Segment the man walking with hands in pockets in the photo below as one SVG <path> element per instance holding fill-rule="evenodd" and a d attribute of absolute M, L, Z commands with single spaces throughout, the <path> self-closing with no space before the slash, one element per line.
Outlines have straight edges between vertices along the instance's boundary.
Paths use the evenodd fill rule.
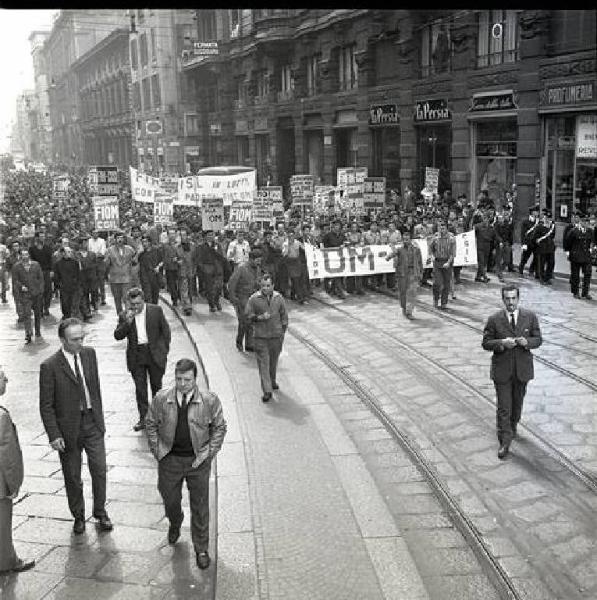
<path fill-rule="evenodd" d="M 260 280 L 260 290 L 252 295 L 248 300 L 245 311 L 248 320 L 254 324 L 254 348 L 257 360 L 263 394 L 262 401 L 267 403 L 272 397 L 272 390 L 279 389 L 276 378 L 278 358 L 281 352 L 285 333 L 288 325 L 288 317 L 283 296 L 274 289 L 271 275 L 265 273 Z"/>

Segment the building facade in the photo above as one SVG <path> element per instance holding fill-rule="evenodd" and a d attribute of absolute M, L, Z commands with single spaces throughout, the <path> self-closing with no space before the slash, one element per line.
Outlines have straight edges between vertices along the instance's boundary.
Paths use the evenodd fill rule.
<path fill-rule="evenodd" d="M 84 144 L 79 119 L 78 92 L 78 83 L 76 74 L 72 67 L 77 60 L 117 28 L 129 23 L 125 10 L 80 10 L 70 9 L 60 11 L 55 19 L 50 34 L 43 47 L 49 85 L 49 92 L 52 150 L 51 161 L 74 166 L 83 164 Z"/>
<path fill-rule="evenodd" d="M 194 26 L 194 10 L 164 10 L 138 9 L 131 12 L 131 28 L 129 44 L 130 61 L 132 111 L 134 126 L 135 163 L 143 171 L 154 174 L 167 173 L 180 173 L 184 170 L 183 157 L 183 117 L 188 107 L 181 94 L 180 64 L 185 39 L 190 39 Z"/>
<path fill-rule="evenodd" d="M 49 87 L 47 68 L 43 48 L 45 43 L 51 32 L 43 31 L 33 31 L 29 37 L 33 66 L 35 94 L 38 109 L 37 124 L 38 154 L 33 160 L 44 163 L 48 162 L 52 154 L 51 147 L 51 119 L 50 110 Z"/>
<path fill-rule="evenodd" d="M 483 192 L 501 205 L 513 193 L 518 220 L 537 202 L 551 209 L 558 220 L 566 222 L 574 208 L 585 208 L 595 201 L 595 157 L 590 135 L 594 135 L 597 100 L 595 93 L 596 12 L 592 10 L 370 10 L 236 9 L 197 11 L 197 30 L 182 56 L 182 88 L 197 99 L 193 111 L 184 117 L 186 140 L 186 165 L 246 164 L 256 166 L 259 184 L 285 185 L 293 173 L 311 173 L 324 184 L 334 184 L 338 166 L 367 166 L 371 176 L 386 176 L 388 188 L 422 190 L 427 166 L 439 169 L 439 193 L 449 188 L 454 196 L 464 193 L 474 202 Z"/>
<path fill-rule="evenodd" d="M 77 88 L 77 105 L 78 121 L 82 137 L 82 159 L 84 164 L 93 165 L 116 165 L 122 170 L 127 171 L 134 158 L 132 137 L 133 131 L 133 120 L 130 96 L 129 30 L 128 26 L 116 29 L 73 63 L 72 68 L 76 76 Z"/>
<path fill-rule="evenodd" d="M 13 131 L 13 149 L 18 149 L 23 155 L 26 160 L 33 161 L 38 160 L 39 152 L 38 123 L 38 117 L 39 113 L 36 95 L 34 90 L 25 90 L 17 96 L 16 105 L 16 125 Z"/>

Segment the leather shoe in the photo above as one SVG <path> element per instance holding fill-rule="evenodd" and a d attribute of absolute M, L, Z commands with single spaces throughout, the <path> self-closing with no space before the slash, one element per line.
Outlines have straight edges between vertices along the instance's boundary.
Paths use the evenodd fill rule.
<path fill-rule="evenodd" d="M 499 449 L 497 454 L 499 459 L 504 459 L 507 455 L 509 451 L 509 445 L 505 444 L 501 445 Z"/>
<path fill-rule="evenodd" d="M 99 517 L 98 518 L 98 525 L 100 530 L 103 531 L 110 531 L 113 529 L 113 525 L 110 519 L 107 514 L 106 515 Z"/>
<path fill-rule="evenodd" d="M 77 535 L 83 534 L 85 531 L 85 523 L 84 519 L 75 519 L 73 527 L 73 532 Z"/>
<path fill-rule="evenodd" d="M 275 390 L 279 390 L 279 385 L 276 383 L 272 383 L 272 389 Z"/>
<path fill-rule="evenodd" d="M 515 424 L 511 426 L 513 438 L 516 438 L 517 436 L 517 425 Z"/>
<path fill-rule="evenodd" d="M 134 425 L 133 430 L 137 432 L 142 430 L 146 428 L 145 420 L 143 419 L 141 419 Z"/>
<path fill-rule="evenodd" d="M 265 403 L 270 401 L 272 397 L 272 393 L 270 392 L 265 392 L 262 397 L 262 401 Z"/>
<path fill-rule="evenodd" d="M 171 544 L 175 544 L 178 540 L 180 536 L 180 525 L 177 526 L 171 523 L 169 527 L 168 534 L 168 543 Z"/>
<path fill-rule="evenodd" d="M 203 570 L 207 568 L 208 568 L 209 565 L 211 561 L 209 555 L 207 551 L 203 551 L 196 554 L 196 562 L 198 567 Z"/>
<path fill-rule="evenodd" d="M 5 575 L 11 573 L 16 573 L 28 570 L 35 566 L 35 560 L 25 560 L 18 558 L 16 564 L 11 568 L 6 570 L 0 571 L 0 576 Z"/>
<path fill-rule="evenodd" d="M 237 350 L 241 352 L 243 352 L 243 347 L 242 343 L 238 342 L 237 341 L 236 346 Z"/>
<path fill-rule="evenodd" d="M 592 300 L 592 296 L 588 293 L 587 294 L 583 294 L 582 298 L 586 299 L 587 300 Z"/>
<path fill-rule="evenodd" d="M 252 347 L 246 346 L 245 349 L 245 351 L 250 352 L 254 352 L 254 348 Z"/>

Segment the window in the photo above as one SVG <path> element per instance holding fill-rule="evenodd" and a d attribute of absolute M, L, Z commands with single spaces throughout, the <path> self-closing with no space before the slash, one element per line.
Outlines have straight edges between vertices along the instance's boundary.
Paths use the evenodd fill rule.
<path fill-rule="evenodd" d="M 239 36 L 240 30 L 240 9 L 230 9 L 230 37 L 235 38 Z"/>
<path fill-rule="evenodd" d="M 211 41 L 217 41 L 216 15 L 214 10 L 202 10 L 200 13 L 199 33 L 200 41 L 206 42 Z"/>
<path fill-rule="evenodd" d="M 145 77 L 142 82 L 143 98 L 143 110 L 145 111 L 149 109 L 151 105 L 150 90 L 150 77 Z"/>
<path fill-rule="evenodd" d="M 307 59 L 307 92 L 310 96 L 319 94 L 320 83 L 319 66 L 321 56 L 319 53 L 311 56 Z"/>
<path fill-rule="evenodd" d="M 133 98 L 133 107 L 135 111 L 140 111 L 141 109 L 140 85 L 139 83 L 140 82 L 136 82 L 132 84 Z"/>
<path fill-rule="evenodd" d="M 147 36 L 144 32 L 140 37 L 140 61 L 142 66 L 146 66 L 148 63 L 148 55 Z"/>
<path fill-rule="evenodd" d="M 281 72 L 281 86 L 280 88 L 282 92 L 288 92 L 294 89 L 294 78 L 293 80 L 291 65 L 287 64 L 282 67 Z"/>
<path fill-rule="evenodd" d="M 151 28 L 150 31 L 151 53 L 152 61 L 157 59 L 156 37 L 156 33 L 154 28 Z"/>
<path fill-rule="evenodd" d="M 266 97 L 269 93 L 269 75 L 267 70 L 262 70 L 257 73 L 257 97 Z"/>
<path fill-rule="evenodd" d="M 356 43 L 349 46 L 340 48 L 339 55 L 339 90 L 350 90 L 358 87 L 358 69 L 356 61 L 356 56 L 355 52 L 356 48 Z"/>
<path fill-rule="evenodd" d="M 477 67 L 483 67 L 505 63 L 511 63 L 516 61 L 518 57 L 518 35 L 517 10 L 482 10 L 478 16 Z"/>
<path fill-rule="evenodd" d="M 217 84 L 212 84 L 207 86 L 205 90 L 207 98 L 207 109 L 210 113 L 219 110 L 218 91 Z"/>
<path fill-rule="evenodd" d="M 236 107 L 241 108 L 247 105 L 248 99 L 248 89 L 247 83 L 243 77 L 237 80 L 237 90 Z"/>
<path fill-rule="evenodd" d="M 445 73 L 450 71 L 452 50 L 450 35 L 450 22 L 446 20 L 437 20 L 428 24 L 422 29 L 421 50 L 421 76 L 424 77 L 431 75 Z"/>
<path fill-rule="evenodd" d="M 200 119 L 198 115 L 194 114 L 185 114 L 185 136 L 198 136 L 200 133 Z"/>
<path fill-rule="evenodd" d="M 139 23 L 142 23 L 144 20 L 145 16 L 144 12 L 145 13 L 144 9 L 141 9 L 137 10 L 137 19 Z"/>
<path fill-rule="evenodd" d="M 138 60 L 137 47 L 137 43 L 136 39 L 132 39 L 130 43 L 130 47 L 131 65 L 133 70 L 137 70 L 138 68 Z"/>
<path fill-rule="evenodd" d="M 160 75 L 156 74 L 152 76 L 151 86 L 152 90 L 153 104 L 154 107 L 157 107 L 161 105 L 161 96 L 159 76 Z"/>
<path fill-rule="evenodd" d="M 237 153 L 236 160 L 236 164 L 240 165 L 244 165 L 246 160 L 247 162 L 250 158 L 249 149 L 249 140 L 248 136 L 236 136 L 236 149 Z"/>

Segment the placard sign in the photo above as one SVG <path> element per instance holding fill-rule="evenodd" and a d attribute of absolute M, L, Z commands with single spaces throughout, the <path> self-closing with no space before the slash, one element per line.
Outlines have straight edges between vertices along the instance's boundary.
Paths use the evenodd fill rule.
<path fill-rule="evenodd" d="M 282 186 L 267 186 L 258 189 L 257 197 L 269 201 L 271 204 L 273 213 L 273 217 L 284 216 L 283 190 Z"/>
<path fill-rule="evenodd" d="M 363 188 L 364 209 L 375 208 L 383 208 L 385 203 L 386 183 L 386 177 L 368 177 L 364 179 Z"/>
<path fill-rule="evenodd" d="M 118 229 L 120 225 L 118 197 L 114 196 L 94 196 L 92 198 L 94 214 L 95 227 L 96 229 L 105 231 Z"/>
<path fill-rule="evenodd" d="M 156 192 L 159 188 L 160 181 L 159 179 L 140 172 L 132 166 L 129 167 L 130 173 L 131 191 L 133 200 L 141 202 L 153 202 Z"/>
<path fill-rule="evenodd" d="M 224 229 L 224 203 L 223 198 L 205 198 L 202 202 L 202 227 L 203 231 L 211 230 L 218 231 Z"/>
<path fill-rule="evenodd" d="M 313 175 L 293 175 L 290 180 L 292 203 L 295 206 L 303 206 L 312 208 L 313 200 L 314 179 Z"/>
<path fill-rule="evenodd" d="M 245 202 L 236 200 L 231 203 L 228 229 L 236 231 L 241 230 L 248 231 L 252 216 L 252 202 Z"/>
<path fill-rule="evenodd" d="M 53 179 L 52 199 L 56 200 L 61 199 L 66 199 L 68 196 L 68 191 L 70 180 L 68 176 L 60 176 Z"/>
<path fill-rule="evenodd" d="M 579 115 L 577 119 L 576 152 L 577 159 L 597 159 L 597 115 L 593 114 Z"/>
<path fill-rule="evenodd" d="M 89 169 L 88 175 L 88 179 L 90 191 L 93 196 L 116 196 L 119 194 L 118 171 L 118 167 L 114 166 L 94 166 Z"/>
<path fill-rule="evenodd" d="M 174 196 L 163 193 L 159 191 L 155 193 L 154 204 L 154 215 L 153 213 L 154 224 L 169 225 L 174 223 L 173 209 L 174 205 Z"/>
<path fill-rule="evenodd" d="M 425 188 L 428 193 L 438 193 L 439 169 L 436 168 L 426 167 L 425 174 Z"/>
<path fill-rule="evenodd" d="M 327 214 L 328 209 L 334 206 L 334 196 L 335 186 L 315 186 L 314 191 L 313 209 L 316 214 Z"/>
<path fill-rule="evenodd" d="M 253 202 L 252 209 L 252 220 L 255 222 L 264 222 L 271 223 L 273 216 L 273 207 L 272 203 L 269 199 L 259 195 Z"/>

